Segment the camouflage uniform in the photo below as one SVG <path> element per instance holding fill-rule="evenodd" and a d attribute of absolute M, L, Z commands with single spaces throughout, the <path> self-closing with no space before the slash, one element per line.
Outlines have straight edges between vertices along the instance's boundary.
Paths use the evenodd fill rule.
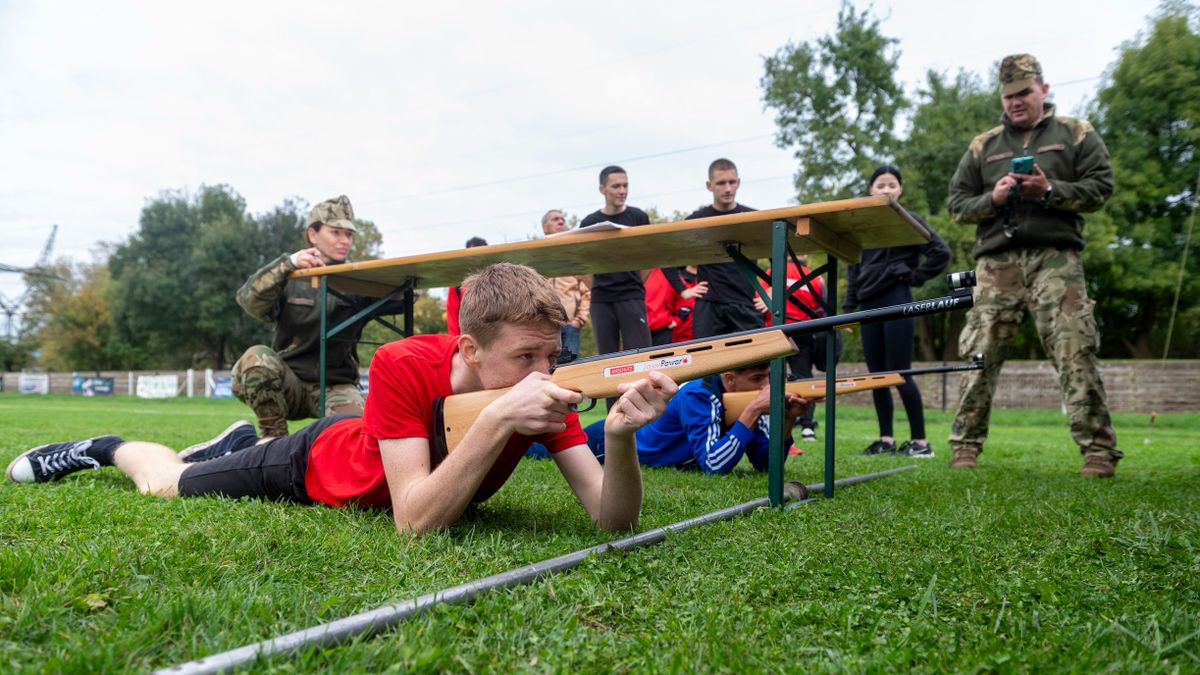
<path fill-rule="evenodd" d="M 262 436 L 285 436 L 288 432 L 286 420 L 319 417 L 329 414 L 362 413 L 364 402 L 358 390 L 359 364 L 356 349 L 362 330 L 362 322 L 347 329 L 327 342 L 326 365 L 326 407 L 318 412 L 319 388 L 320 290 L 312 287 L 311 280 L 289 280 L 288 275 L 297 268 L 289 254 L 283 254 L 250 277 L 237 293 L 237 302 L 248 314 L 275 327 L 272 346 L 256 345 L 249 348 L 232 368 L 232 392 L 255 411 Z M 315 223 L 354 231 L 352 206 L 346 196 L 317 204 L 309 214 L 306 227 Z M 357 304 L 330 294 L 327 300 L 327 325 L 333 326 L 348 318 L 358 310 Z"/>
<path fill-rule="evenodd" d="M 974 305 L 958 343 L 961 356 L 983 351 L 987 367 L 962 375 L 957 412 L 949 439 L 952 450 L 980 453 L 986 439 L 992 401 L 1005 354 L 1027 313 L 1032 313 L 1041 342 L 1057 367 L 1073 438 L 1086 458 L 1092 455 L 1114 463 L 1120 458 L 1098 367 L 1098 335 L 1093 314 L 1093 302 L 1087 296 L 1080 253 L 1084 243 L 1082 213 L 1098 210 L 1113 192 L 1112 172 L 1106 147 L 1087 121 L 1055 116 L 1052 104 L 1045 104 L 1045 113 L 1032 129 L 1016 129 L 1005 116 L 1003 124 L 976 137 L 960 162 L 950 184 L 949 210 L 955 221 L 978 224 L 974 251 L 978 281 Z M 1009 172 L 1011 158 L 1032 154 L 1049 180 L 1052 189 L 1047 202 L 1024 199 L 1011 211 L 1007 232 L 1002 213 L 991 202 L 992 188 Z M 1017 55 L 1003 60 L 1000 75 L 1005 95 L 1019 92 L 1041 74 L 1040 64 L 1030 55 Z"/>

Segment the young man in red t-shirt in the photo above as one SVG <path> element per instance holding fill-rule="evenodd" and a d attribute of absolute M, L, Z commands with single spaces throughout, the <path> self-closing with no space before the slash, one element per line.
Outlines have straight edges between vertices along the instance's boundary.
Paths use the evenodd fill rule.
<path fill-rule="evenodd" d="M 336 416 L 323 418 L 293 436 L 265 441 L 206 461 L 186 462 L 167 446 L 107 436 L 34 448 L 12 461 L 6 474 L 14 482 L 47 482 L 81 469 L 113 465 L 130 477 L 143 493 L 164 497 L 214 495 L 261 498 L 342 506 L 392 508 L 398 531 L 418 533 L 446 527 L 458 519 L 470 503 L 487 499 L 504 483 L 534 439 L 548 447 L 564 477 L 595 524 L 604 530 L 626 530 L 636 526 L 642 501 L 642 484 L 633 433 L 662 413 L 677 386 L 659 372 L 627 386 L 605 420 L 607 459 L 602 467 L 588 447 L 576 414 L 568 408 L 582 399 L 579 393 L 555 385 L 548 374 L 560 351 L 560 334 L 567 317 L 552 287 L 534 269 L 502 262 L 485 269 L 465 280 L 460 316 L 463 334 L 418 336 L 387 344 L 376 352 L 371 365 L 371 391 L 362 417 Z M 437 464 L 433 458 L 435 400 L 449 395 L 512 387 L 484 408 L 455 450 Z"/>

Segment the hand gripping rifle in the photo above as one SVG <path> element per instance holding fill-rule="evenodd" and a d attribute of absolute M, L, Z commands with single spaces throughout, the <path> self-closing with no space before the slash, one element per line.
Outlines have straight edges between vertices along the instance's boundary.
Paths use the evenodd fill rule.
<path fill-rule="evenodd" d="M 965 271 L 946 276 L 952 295 L 887 307 L 750 330 L 717 337 L 626 351 L 579 360 L 554 368 L 551 380 L 559 386 L 580 392 L 592 401 L 619 395 L 618 385 L 643 379 L 649 371 L 660 370 L 678 383 L 772 359 L 789 356 L 798 352 L 790 337 L 960 309 L 970 308 L 973 304 L 971 289 L 975 284 L 975 272 Z M 458 394 L 435 401 L 434 414 L 437 436 L 432 441 L 432 458 L 434 467 L 458 445 L 483 408 L 507 392 L 509 387 Z"/>
<path fill-rule="evenodd" d="M 840 377 L 835 380 L 834 395 L 840 395 L 901 385 L 905 382 L 907 377 L 915 375 L 953 372 L 982 369 L 984 365 L 983 353 L 976 353 L 968 363 L 894 371 L 890 371 Z M 723 395 L 724 415 L 724 422 L 727 427 L 732 425 L 758 394 L 758 390 L 752 391 L 728 392 Z M 795 394 L 811 402 L 827 397 L 826 382 L 824 377 L 787 382 L 785 390 Z"/>

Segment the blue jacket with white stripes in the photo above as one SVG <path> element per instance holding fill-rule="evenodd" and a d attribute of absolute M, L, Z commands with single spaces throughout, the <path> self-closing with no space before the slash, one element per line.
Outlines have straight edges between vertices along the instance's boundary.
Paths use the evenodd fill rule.
<path fill-rule="evenodd" d="M 756 470 L 765 471 L 768 463 L 769 433 L 769 415 L 762 415 L 752 430 L 739 421 L 726 430 L 724 426 L 723 384 L 718 374 L 684 384 L 671 400 L 662 416 L 636 432 L 636 444 L 640 463 L 646 466 L 670 466 L 685 469 L 698 469 L 706 473 L 727 474 L 734 468 L 745 453 Z"/>

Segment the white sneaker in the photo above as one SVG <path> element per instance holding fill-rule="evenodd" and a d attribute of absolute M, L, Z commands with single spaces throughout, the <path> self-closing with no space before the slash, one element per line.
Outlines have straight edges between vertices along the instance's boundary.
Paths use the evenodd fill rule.
<path fill-rule="evenodd" d="M 814 430 L 810 428 L 803 428 L 801 434 L 801 441 L 816 441 L 816 435 Z"/>

